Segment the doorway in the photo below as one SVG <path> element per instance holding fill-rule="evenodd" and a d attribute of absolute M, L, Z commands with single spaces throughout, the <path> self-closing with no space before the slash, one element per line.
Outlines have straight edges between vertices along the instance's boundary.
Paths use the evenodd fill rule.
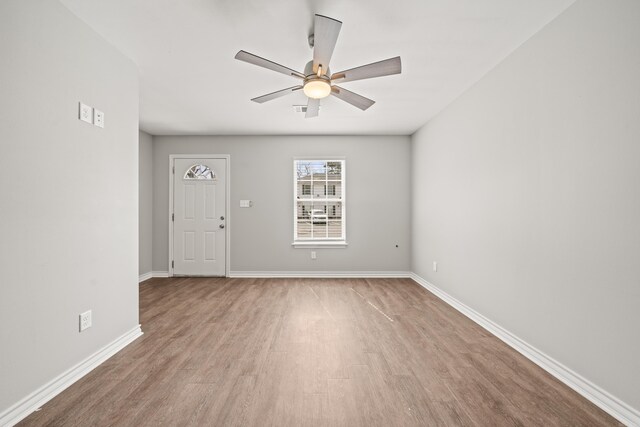
<path fill-rule="evenodd" d="M 229 241 L 228 236 L 229 224 L 228 211 L 229 181 L 228 177 L 229 155 L 170 155 L 171 184 L 170 189 L 169 271 L 171 276 L 227 276 L 228 270 Z"/>

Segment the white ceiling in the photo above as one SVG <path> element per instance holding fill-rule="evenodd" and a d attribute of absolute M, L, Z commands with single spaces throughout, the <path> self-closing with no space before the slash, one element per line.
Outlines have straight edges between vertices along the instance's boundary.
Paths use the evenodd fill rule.
<path fill-rule="evenodd" d="M 570 5 L 573 0 L 202 0 L 60 0 L 74 13 L 136 63 L 140 73 L 140 127 L 155 135 L 184 134 L 411 134 L 468 88 L 512 51 Z M 370 109 L 364 112 L 333 97 L 322 101 L 320 117 L 309 119 L 293 111 L 292 104 L 306 104 L 306 97 L 300 92 L 263 104 L 251 102 L 251 98 L 295 85 L 299 80 L 233 59 L 234 55 L 242 49 L 300 71 L 313 54 L 306 40 L 312 29 L 314 12 L 344 21 L 330 66 L 337 71 L 401 55 L 403 74 L 343 84 L 344 88 L 377 101 Z"/>

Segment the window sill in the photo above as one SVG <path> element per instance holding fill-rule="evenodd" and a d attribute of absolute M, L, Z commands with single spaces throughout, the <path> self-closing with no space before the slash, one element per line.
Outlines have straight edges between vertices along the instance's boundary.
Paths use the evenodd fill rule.
<path fill-rule="evenodd" d="M 295 248 L 312 248 L 317 249 L 321 248 L 340 249 L 345 249 L 349 244 L 345 241 L 297 241 L 290 244 Z"/>

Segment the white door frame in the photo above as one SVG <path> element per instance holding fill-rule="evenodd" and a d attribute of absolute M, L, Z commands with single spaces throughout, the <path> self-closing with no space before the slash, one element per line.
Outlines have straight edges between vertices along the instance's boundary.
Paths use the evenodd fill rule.
<path fill-rule="evenodd" d="M 226 163 L 225 212 L 225 260 L 225 277 L 229 277 L 230 271 L 230 228 L 231 224 L 230 215 L 230 155 L 206 154 L 171 154 L 169 157 L 169 178 L 170 182 L 169 189 L 169 210 L 168 214 L 169 224 L 169 243 L 168 276 L 173 278 L 173 242 L 174 222 L 172 221 L 174 194 L 174 159 L 225 159 Z"/>

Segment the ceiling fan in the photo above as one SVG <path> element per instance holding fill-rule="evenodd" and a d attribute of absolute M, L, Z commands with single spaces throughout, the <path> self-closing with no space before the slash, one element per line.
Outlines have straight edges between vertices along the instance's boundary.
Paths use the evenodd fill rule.
<path fill-rule="evenodd" d="M 341 83 L 401 73 L 401 61 L 400 56 L 331 74 L 329 64 L 342 25 L 340 21 L 324 16 L 316 14 L 314 24 L 314 33 L 309 38 L 309 43 L 313 50 L 313 60 L 307 63 L 303 73 L 297 71 L 242 50 L 235 55 L 236 59 L 288 75 L 301 80 L 301 84 L 251 99 L 255 102 L 262 103 L 275 99 L 297 91 L 302 90 L 308 99 L 305 118 L 318 116 L 321 99 L 331 95 L 365 111 L 376 102 L 336 85 L 336 83 Z"/>

